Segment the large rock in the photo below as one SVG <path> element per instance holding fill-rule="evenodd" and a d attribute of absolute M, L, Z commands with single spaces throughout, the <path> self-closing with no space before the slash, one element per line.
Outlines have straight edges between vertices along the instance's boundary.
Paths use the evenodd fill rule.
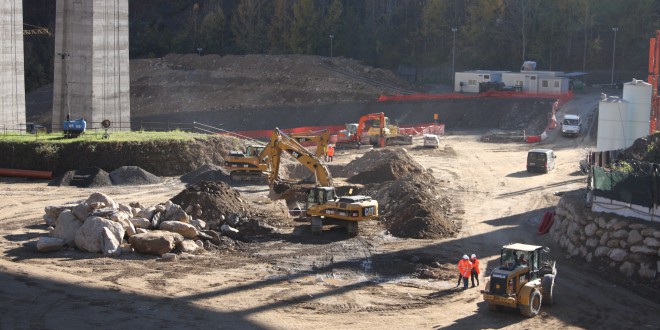
<path fill-rule="evenodd" d="M 74 207 L 72 211 L 76 218 L 83 222 L 87 219 L 94 209 L 86 202 L 81 202 Z"/>
<path fill-rule="evenodd" d="M 184 241 L 180 243 L 179 248 L 181 252 L 192 253 L 196 251 L 200 248 L 198 244 L 191 240 L 184 240 Z"/>
<path fill-rule="evenodd" d="M 627 241 L 630 245 L 634 245 L 642 241 L 644 238 L 639 231 L 639 230 L 634 229 L 629 232 Z"/>
<path fill-rule="evenodd" d="M 596 232 L 598 228 L 596 224 L 594 223 L 590 223 L 585 226 L 585 233 L 587 237 L 593 236 Z"/>
<path fill-rule="evenodd" d="M 119 211 L 112 213 L 109 218 L 114 221 L 117 222 L 124 221 L 128 221 L 132 216 L 129 212 L 123 211 Z"/>
<path fill-rule="evenodd" d="M 113 231 L 107 227 L 104 227 L 102 234 L 102 243 L 101 250 L 104 255 L 121 255 L 121 248 L 122 238 L 116 237 Z"/>
<path fill-rule="evenodd" d="M 86 201 L 89 204 L 96 203 L 101 202 L 99 203 L 104 203 L 105 207 L 108 207 L 114 209 L 118 209 L 119 205 L 111 198 L 103 193 L 95 192 L 90 195 Z"/>
<path fill-rule="evenodd" d="M 104 247 L 104 237 L 108 235 L 104 229 L 107 228 L 111 234 L 115 237 L 117 241 L 121 242 L 125 233 L 122 225 L 116 222 L 102 218 L 93 216 L 88 218 L 76 233 L 75 241 L 76 247 L 82 250 L 95 253 L 103 251 Z"/>
<path fill-rule="evenodd" d="M 652 248 L 656 248 L 660 247 L 660 240 L 656 238 L 652 237 L 648 237 L 643 240 L 644 245 L 645 245 Z"/>
<path fill-rule="evenodd" d="M 628 254 L 625 249 L 614 248 L 609 254 L 609 258 L 613 260 L 614 261 L 620 262 L 625 260 L 628 255 Z"/>
<path fill-rule="evenodd" d="M 163 230 L 178 233 L 182 235 L 185 239 L 191 239 L 197 237 L 197 229 L 193 225 L 186 223 L 178 221 L 164 221 L 159 225 L 159 230 Z"/>
<path fill-rule="evenodd" d="M 168 201 L 164 204 L 166 208 L 165 211 L 164 221 L 176 221 L 188 223 L 192 218 L 178 205 L 171 202 L 172 201 Z"/>
<path fill-rule="evenodd" d="M 37 244 L 37 250 L 40 252 L 52 252 L 60 250 L 64 245 L 65 244 L 64 240 L 58 238 L 52 237 L 47 237 L 43 236 L 38 239 Z"/>
<path fill-rule="evenodd" d="M 631 252 L 635 253 L 639 253 L 647 255 L 654 255 L 658 252 L 657 248 L 652 248 L 645 246 L 641 245 L 643 246 L 635 245 L 637 246 L 632 246 L 630 249 Z"/>
<path fill-rule="evenodd" d="M 619 229 L 611 234 L 610 236 L 617 239 L 627 239 L 629 233 L 627 230 L 623 229 Z"/>
<path fill-rule="evenodd" d="M 140 253 L 149 254 L 160 256 L 170 252 L 175 246 L 184 240 L 183 236 L 177 233 L 173 232 L 158 230 L 135 235 L 129 238 L 129 242 L 135 251 Z"/>
<path fill-rule="evenodd" d="M 604 246 L 601 246 L 595 249 L 594 254 L 596 257 L 603 257 L 608 256 L 612 249 L 608 247 Z"/>
<path fill-rule="evenodd" d="M 149 219 L 145 218 L 133 218 L 128 220 L 133 224 L 135 228 L 140 228 L 149 229 L 151 226 L 151 222 Z"/>
<path fill-rule="evenodd" d="M 59 216 L 57 220 L 57 225 L 50 233 L 52 237 L 57 238 L 63 240 L 66 245 L 74 247 L 76 234 L 79 229 L 83 224 L 81 221 L 79 221 L 72 211 L 68 210 L 64 210 Z"/>
<path fill-rule="evenodd" d="M 626 261 L 619 267 L 619 271 L 628 277 L 632 277 L 633 276 L 635 272 L 637 267 L 635 263 L 630 262 Z"/>
<path fill-rule="evenodd" d="M 654 279 L 656 275 L 656 267 L 657 266 L 652 263 L 641 263 L 640 266 L 639 272 L 640 277 L 648 279 Z"/>
<path fill-rule="evenodd" d="M 149 206 L 151 207 L 144 208 L 139 211 L 135 216 L 137 218 L 145 218 L 149 220 L 151 220 L 156 211 L 156 207 L 154 206 Z"/>

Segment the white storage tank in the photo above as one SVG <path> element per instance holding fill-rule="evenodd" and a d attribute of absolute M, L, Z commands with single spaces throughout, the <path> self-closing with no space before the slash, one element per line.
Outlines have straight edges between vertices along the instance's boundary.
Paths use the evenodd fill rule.
<path fill-rule="evenodd" d="M 652 90 L 652 85 L 640 80 L 633 79 L 633 81 L 623 84 L 623 98 L 629 105 L 629 110 L 626 119 L 625 141 L 631 145 L 638 138 L 649 135 L 650 125 L 651 104 Z"/>
<path fill-rule="evenodd" d="M 616 150 L 626 148 L 626 140 L 624 134 L 626 122 L 625 121 L 628 111 L 628 102 L 618 97 L 604 95 L 599 102 L 597 141 L 596 150 L 599 151 Z"/>

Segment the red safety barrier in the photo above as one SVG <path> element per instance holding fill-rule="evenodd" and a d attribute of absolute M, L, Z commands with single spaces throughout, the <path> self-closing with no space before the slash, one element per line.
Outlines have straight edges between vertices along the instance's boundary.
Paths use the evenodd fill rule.
<path fill-rule="evenodd" d="M 445 124 L 427 123 L 426 124 L 402 125 L 400 127 L 401 134 L 408 135 L 414 135 L 431 134 L 444 135 L 445 128 Z M 326 129 L 331 133 L 330 139 L 330 143 L 336 143 L 336 133 L 346 128 L 344 125 L 333 125 L 331 126 L 308 126 L 292 128 L 282 129 L 282 131 L 288 134 L 293 133 L 300 133 L 320 131 Z M 232 133 L 241 136 L 248 137 L 254 139 L 268 139 L 273 131 L 271 130 L 253 130 L 251 131 L 238 131 Z M 230 133 L 221 133 L 224 134 L 232 134 Z"/>
<path fill-rule="evenodd" d="M 539 142 L 541 141 L 541 137 L 539 136 L 527 136 L 526 138 L 526 142 L 531 143 Z"/>
<path fill-rule="evenodd" d="M 380 95 L 377 100 L 381 102 L 388 101 L 406 101 L 429 100 L 456 99 L 464 99 L 490 97 L 524 98 L 556 98 L 559 96 L 560 105 L 562 105 L 573 97 L 571 92 L 562 94 L 554 93 L 532 93 L 508 91 L 487 91 L 489 92 L 477 93 L 462 93 L 428 94 L 419 93 L 415 94 L 397 95 Z"/>
<path fill-rule="evenodd" d="M 540 235 L 546 234 L 550 229 L 554 221 L 554 217 L 555 213 L 554 211 L 546 211 L 544 215 L 541 222 L 538 227 L 537 230 L 537 234 Z"/>

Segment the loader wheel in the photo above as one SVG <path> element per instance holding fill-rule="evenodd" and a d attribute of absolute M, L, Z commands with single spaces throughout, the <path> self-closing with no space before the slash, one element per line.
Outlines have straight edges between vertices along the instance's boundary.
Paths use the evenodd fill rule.
<path fill-rule="evenodd" d="M 543 297 L 542 301 L 544 305 L 552 305 L 554 302 L 553 298 L 554 282 L 554 275 L 550 274 L 548 274 L 543 276 L 542 283 Z"/>
<path fill-rule="evenodd" d="M 314 216 L 313 216 L 310 221 L 311 223 L 311 230 L 312 234 L 317 235 L 321 234 L 322 230 L 322 220 L 320 217 Z"/>
<path fill-rule="evenodd" d="M 540 312 L 542 298 L 541 294 L 537 289 L 533 289 L 530 294 L 529 303 L 526 305 L 519 305 L 519 309 L 522 315 L 529 317 L 535 317 Z"/>

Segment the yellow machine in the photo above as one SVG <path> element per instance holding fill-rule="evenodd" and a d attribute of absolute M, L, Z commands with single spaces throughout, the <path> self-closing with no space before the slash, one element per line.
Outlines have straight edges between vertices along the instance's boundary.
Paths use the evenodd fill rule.
<path fill-rule="evenodd" d="M 264 153 L 265 145 L 247 145 L 245 152 L 237 151 L 231 151 L 229 155 L 225 160 L 224 167 L 230 171 L 230 177 L 232 181 L 266 181 L 268 174 L 271 170 L 270 165 L 266 160 L 266 154 Z M 326 130 L 315 132 L 295 133 L 290 136 L 300 143 L 313 142 L 317 143 L 315 154 L 317 157 L 322 158 L 325 152 L 329 142 L 329 132 Z"/>
<path fill-rule="evenodd" d="M 319 158 L 297 142 L 295 138 L 289 136 L 276 128 L 273 132 L 269 143 L 264 150 L 264 154 L 271 169 L 269 180 L 272 187 L 282 180 L 279 177 L 279 169 L 281 157 L 284 152 L 290 155 L 314 173 L 317 186 L 307 189 L 307 195 L 304 216 L 309 219 L 313 234 L 320 234 L 324 224 L 344 226 L 350 236 L 356 236 L 359 232 L 358 222 L 378 218 L 378 202 L 367 196 L 358 195 L 352 196 L 337 196 L 329 170 Z"/>
<path fill-rule="evenodd" d="M 544 254 L 549 250 L 540 246 L 515 243 L 504 246 L 501 251 L 500 266 L 494 269 L 482 292 L 484 299 L 488 304 L 490 310 L 498 310 L 502 308 L 511 308 L 518 309 L 523 316 L 532 317 L 538 315 L 542 304 L 551 305 L 553 301 L 554 280 L 556 275 L 556 266 L 555 261 L 544 259 Z"/>

